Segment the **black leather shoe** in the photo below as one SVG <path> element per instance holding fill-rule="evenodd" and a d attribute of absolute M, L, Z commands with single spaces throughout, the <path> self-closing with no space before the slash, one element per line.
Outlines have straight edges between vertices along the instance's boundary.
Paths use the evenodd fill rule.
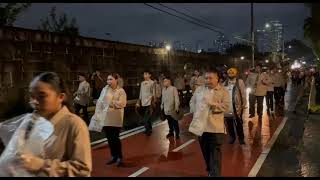
<path fill-rule="evenodd" d="M 114 158 L 112 159 L 105 164 L 109 165 L 113 164 L 117 162 L 117 160 L 118 159 Z"/>

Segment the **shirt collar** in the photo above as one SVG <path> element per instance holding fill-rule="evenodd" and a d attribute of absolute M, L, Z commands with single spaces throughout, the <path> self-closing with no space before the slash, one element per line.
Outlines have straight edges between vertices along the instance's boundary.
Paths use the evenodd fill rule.
<path fill-rule="evenodd" d="M 219 82 L 218 85 L 214 88 L 212 89 L 215 90 L 220 90 L 221 88 L 221 86 Z M 206 88 L 210 90 L 207 86 Z"/>
<path fill-rule="evenodd" d="M 70 112 L 66 106 L 64 106 L 51 118 L 50 122 L 55 125 L 56 124 L 61 120 L 64 115 L 65 117 L 65 115 L 70 113 Z"/>

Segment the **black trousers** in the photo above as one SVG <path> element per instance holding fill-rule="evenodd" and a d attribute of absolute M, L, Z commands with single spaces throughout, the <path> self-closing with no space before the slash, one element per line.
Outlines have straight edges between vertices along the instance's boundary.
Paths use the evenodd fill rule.
<path fill-rule="evenodd" d="M 242 120 L 234 117 L 226 117 L 225 119 L 227 126 L 228 132 L 231 138 L 232 139 L 236 139 L 235 129 L 236 127 L 236 131 L 238 136 L 238 140 L 244 140 L 243 122 Z"/>
<path fill-rule="evenodd" d="M 273 97 L 274 99 L 273 95 L 274 97 L 274 92 L 272 91 L 267 91 L 266 100 L 267 108 L 271 110 L 272 112 L 274 108 L 273 107 Z"/>
<path fill-rule="evenodd" d="M 122 149 L 121 142 L 119 136 L 121 128 L 119 127 L 105 126 L 103 129 L 105 133 L 109 145 L 112 158 L 122 158 Z"/>
<path fill-rule="evenodd" d="M 85 118 L 83 118 L 87 125 L 89 125 L 89 117 L 87 109 L 87 106 L 84 106 L 76 103 L 74 104 L 75 108 L 75 113 L 80 116 L 80 110 L 82 109 L 84 117 Z"/>
<path fill-rule="evenodd" d="M 284 88 L 280 87 L 274 87 L 274 97 L 277 105 L 281 100 L 283 100 L 285 92 Z"/>
<path fill-rule="evenodd" d="M 147 132 L 151 132 L 152 130 L 152 121 L 151 123 L 152 117 L 151 108 L 153 107 L 149 106 L 142 106 L 141 109 L 143 113 L 143 120 L 146 131 Z"/>
<path fill-rule="evenodd" d="M 260 116 L 262 116 L 263 112 L 263 104 L 264 96 L 256 96 L 253 94 L 249 94 L 249 114 L 251 115 L 255 115 L 255 104 L 257 101 L 257 114 Z"/>
<path fill-rule="evenodd" d="M 169 115 L 166 115 L 166 118 L 168 122 L 169 130 L 169 134 L 174 134 L 174 131 L 176 136 L 180 134 L 180 130 L 178 121 L 173 118 Z"/>
<path fill-rule="evenodd" d="M 204 159 L 206 163 L 206 170 L 212 175 L 216 177 L 222 176 L 221 175 L 221 171 L 222 157 L 221 146 L 223 143 L 225 135 L 221 133 L 212 133 L 204 132 L 202 136 L 199 137 L 199 142 Z"/>

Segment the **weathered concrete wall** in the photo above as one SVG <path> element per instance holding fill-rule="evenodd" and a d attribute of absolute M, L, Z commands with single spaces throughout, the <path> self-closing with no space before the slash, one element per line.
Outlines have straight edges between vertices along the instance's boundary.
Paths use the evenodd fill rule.
<path fill-rule="evenodd" d="M 35 75 L 45 71 L 54 71 L 62 75 L 72 90 L 77 89 L 77 73 L 82 72 L 89 74 L 98 67 L 104 76 L 110 72 L 118 72 L 124 79 L 124 87 L 128 95 L 128 99 L 133 99 L 137 98 L 139 89 L 137 85 L 142 79 L 142 74 L 144 69 L 151 70 L 156 76 L 161 72 L 170 69 L 170 73 L 184 72 L 189 71 L 196 67 L 202 69 L 215 64 L 230 64 L 231 62 L 227 56 L 216 56 L 192 53 L 188 52 L 177 52 L 173 51 L 169 52 L 162 48 L 153 48 L 146 46 L 82 37 L 70 38 L 59 34 L 27 29 L 8 27 L 0 28 L 0 103 L 0 116 L 9 110 L 13 108 L 14 104 L 20 105 L 24 96 L 24 102 L 27 102 L 26 92 L 28 84 Z M 187 70 L 184 70 L 186 63 L 188 66 Z"/>

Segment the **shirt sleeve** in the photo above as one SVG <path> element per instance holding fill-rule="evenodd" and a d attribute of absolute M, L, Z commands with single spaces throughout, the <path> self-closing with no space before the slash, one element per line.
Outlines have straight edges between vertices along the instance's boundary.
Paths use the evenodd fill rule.
<path fill-rule="evenodd" d="M 112 105 L 117 108 L 121 109 L 125 107 L 127 103 L 127 97 L 125 92 L 122 88 L 121 91 L 119 93 L 119 99 L 117 100 L 113 100 Z"/>
<path fill-rule="evenodd" d="M 164 107 L 164 96 L 162 95 L 161 99 L 161 111 Z M 163 94 L 163 90 L 162 89 L 162 93 Z"/>
<path fill-rule="evenodd" d="M 199 90 L 199 88 L 197 88 L 191 98 L 190 103 L 189 101 L 190 108 L 190 112 L 193 113 L 195 112 L 196 100 L 196 95 Z"/>
<path fill-rule="evenodd" d="M 223 90 L 222 97 L 220 97 L 221 101 L 222 102 L 216 102 L 213 108 L 212 107 L 212 112 L 217 113 L 225 112 L 226 111 L 230 109 L 231 108 L 230 106 L 231 102 L 231 98 L 227 90 Z"/>
<path fill-rule="evenodd" d="M 174 88 L 174 92 L 175 104 L 175 110 L 178 111 L 179 110 L 179 106 L 180 104 L 178 92 L 176 88 Z"/>
<path fill-rule="evenodd" d="M 67 153 L 67 160 L 63 161 L 59 159 L 45 159 L 45 163 L 43 167 L 42 167 L 40 171 L 50 177 L 61 177 L 65 176 L 70 177 L 87 177 L 91 175 L 92 167 L 91 147 L 90 145 L 89 132 L 85 125 L 81 125 L 76 128 L 74 128 L 71 136 L 70 149 L 68 149 L 69 153 Z"/>
<path fill-rule="evenodd" d="M 243 102 L 242 107 L 245 108 L 246 108 L 247 104 L 247 100 L 246 96 L 247 98 L 246 87 L 243 81 L 243 80 L 240 79 L 239 82 L 239 86 L 242 97 L 242 104 Z"/>

